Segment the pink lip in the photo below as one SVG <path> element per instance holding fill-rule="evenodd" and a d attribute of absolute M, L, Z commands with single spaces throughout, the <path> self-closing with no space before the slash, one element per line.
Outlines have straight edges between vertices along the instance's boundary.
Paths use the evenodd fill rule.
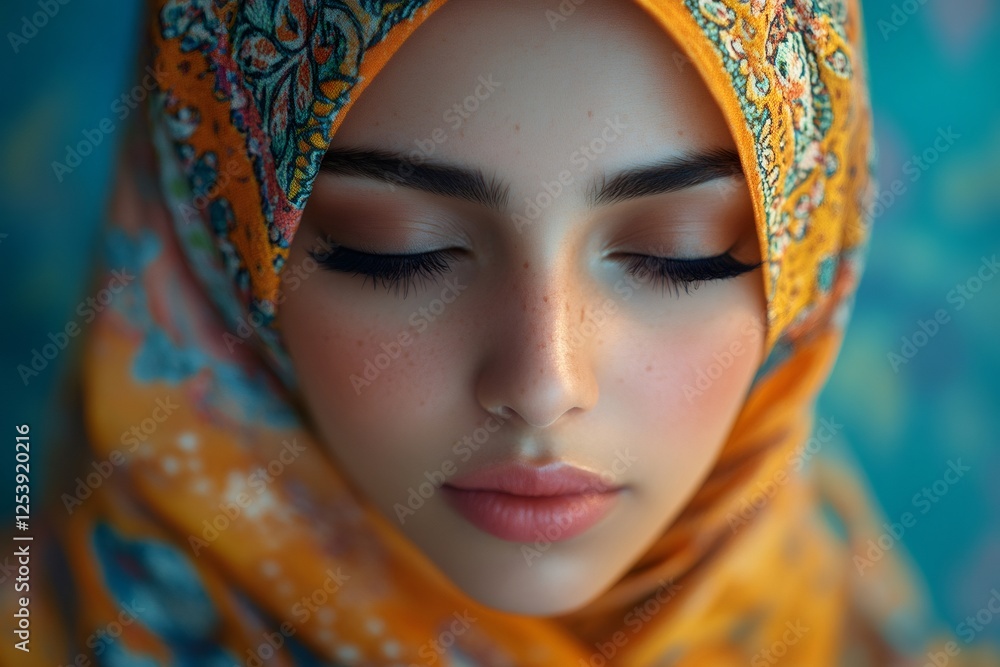
<path fill-rule="evenodd" d="M 482 530 L 502 539 L 519 542 L 548 541 L 552 542 L 566 540 L 587 530 L 603 518 L 612 508 L 621 489 L 605 482 L 595 473 L 563 463 L 555 463 L 539 467 L 517 462 L 509 462 L 467 474 L 443 486 L 444 497 L 459 514 Z"/>

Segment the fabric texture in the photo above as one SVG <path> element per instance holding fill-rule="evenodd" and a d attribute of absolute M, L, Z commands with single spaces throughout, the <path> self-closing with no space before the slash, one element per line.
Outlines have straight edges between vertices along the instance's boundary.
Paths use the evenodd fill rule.
<path fill-rule="evenodd" d="M 50 651 L 62 665 L 82 653 L 108 665 L 734 665 L 783 663 L 808 666 L 905 664 L 907 652 L 927 650 L 912 634 L 919 595 L 897 554 L 887 554 L 877 579 L 859 577 L 852 557 L 861 550 L 854 527 L 871 519 L 868 500 L 849 472 L 826 471 L 827 484 L 800 465 L 814 424 L 813 404 L 836 359 L 864 259 L 874 158 L 859 10 L 855 1 L 635 0 L 683 49 L 714 95 L 736 140 L 753 198 L 767 300 L 766 358 L 712 473 L 679 517 L 618 583 L 583 610 L 557 618 L 523 618 L 486 609 L 457 590 L 345 481 L 298 413 L 294 374 L 274 323 L 288 251 L 327 144 L 363 88 L 442 1 L 165 0 L 150 5 L 148 66 L 158 81 L 145 118 L 121 160 L 106 236 L 106 267 L 136 278 L 91 327 L 81 370 L 85 440 L 94 461 L 111 461 L 115 470 L 98 484 L 63 495 L 60 543 L 68 575 L 53 595 L 70 621 L 52 629 Z M 430 640 L 465 624 L 442 651 Z M 117 627 L 115 642 L 90 634 Z"/>

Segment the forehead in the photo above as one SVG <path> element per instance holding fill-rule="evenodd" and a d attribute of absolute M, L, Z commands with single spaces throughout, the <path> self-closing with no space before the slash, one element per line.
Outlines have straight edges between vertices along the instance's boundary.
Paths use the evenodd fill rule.
<path fill-rule="evenodd" d="M 448 3 L 418 28 L 355 101 L 333 139 L 332 146 L 372 146 L 445 158 L 476 166 L 487 166 L 515 183 L 519 178 L 548 177 L 566 167 L 577 149 L 591 145 L 599 136 L 613 141 L 596 144 L 604 149 L 592 160 L 609 172 L 654 159 L 707 148 L 735 148 L 720 110 L 694 68 L 661 27 L 633 3 L 592 0 L 578 7 L 566 20 L 551 24 L 545 15 L 547 4 L 535 2 L 487 3 L 456 1 Z M 616 136 L 609 133 L 609 124 L 618 130 Z"/>

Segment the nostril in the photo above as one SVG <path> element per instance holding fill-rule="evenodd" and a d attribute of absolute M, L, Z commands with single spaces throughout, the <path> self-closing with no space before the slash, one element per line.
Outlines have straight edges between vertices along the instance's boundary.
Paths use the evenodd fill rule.
<path fill-rule="evenodd" d="M 499 407 L 491 408 L 487 408 L 487 412 L 488 412 L 502 422 L 505 422 L 513 416 L 514 412 L 509 406 L 504 405 Z"/>

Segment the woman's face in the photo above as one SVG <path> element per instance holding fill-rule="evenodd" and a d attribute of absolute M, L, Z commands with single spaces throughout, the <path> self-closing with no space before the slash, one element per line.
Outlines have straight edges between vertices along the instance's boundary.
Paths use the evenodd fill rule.
<path fill-rule="evenodd" d="M 760 270 L 748 268 L 761 260 L 751 201 L 724 118 L 693 67 L 650 17 L 630 3 L 590 0 L 565 17 L 536 2 L 479 3 L 453 0 L 418 29 L 356 101 L 336 134 L 291 248 L 278 320 L 312 420 L 349 481 L 467 594 L 486 605 L 515 613 L 549 615 L 571 612 L 607 589 L 656 540 L 698 488 L 720 452 L 762 358 L 765 304 Z M 423 259 L 369 258 L 356 252 L 403 255 L 437 253 Z M 662 263 L 642 256 L 703 261 Z"/>

